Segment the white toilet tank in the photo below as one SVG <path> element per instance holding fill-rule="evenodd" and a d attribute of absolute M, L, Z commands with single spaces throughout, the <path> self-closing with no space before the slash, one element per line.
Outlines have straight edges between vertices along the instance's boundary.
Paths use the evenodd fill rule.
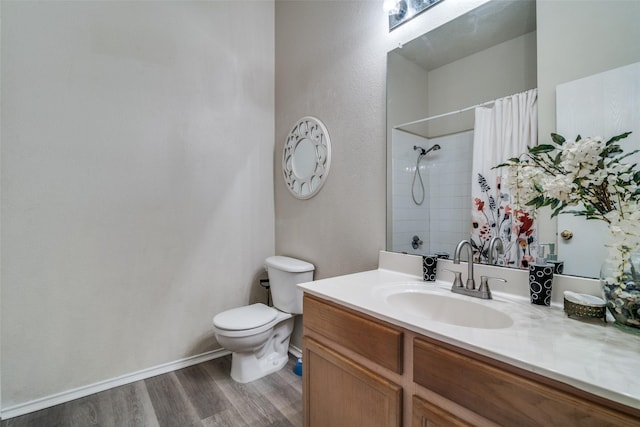
<path fill-rule="evenodd" d="M 305 261 L 283 256 L 270 256 L 265 261 L 265 266 L 267 269 L 271 293 L 274 307 L 284 312 L 294 314 L 302 314 L 302 300 L 303 292 L 296 287 L 297 284 L 312 281 L 313 277 L 314 265 Z"/>

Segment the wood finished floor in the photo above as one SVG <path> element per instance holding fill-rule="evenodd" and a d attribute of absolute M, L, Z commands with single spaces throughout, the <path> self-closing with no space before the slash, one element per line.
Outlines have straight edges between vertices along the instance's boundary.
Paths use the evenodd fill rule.
<path fill-rule="evenodd" d="M 293 373 L 294 359 L 290 358 L 288 365 L 278 372 L 247 384 L 237 384 L 229 377 L 231 356 L 226 356 L 214 360 L 112 389 L 39 411 L 2 421 L 0 427 L 87 427 L 92 426 L 111 427 L 132 426 L 167 427 L 208 427 L 265 426 L 282 427 L 302 425 L 302 379 Z"/>

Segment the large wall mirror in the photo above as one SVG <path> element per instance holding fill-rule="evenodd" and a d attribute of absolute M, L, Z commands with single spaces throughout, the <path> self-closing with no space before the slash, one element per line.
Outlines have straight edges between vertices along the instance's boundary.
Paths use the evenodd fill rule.
<path fill-rule="evenodd" d="M 634 41 L 640 34 L 633 21 L 624 17 L 640 12 L 639 6 L 633 2 L 616 1 L 607 3 L 586 1 L 567 2 L 544 0 L 492 0 L 388 53 L 387 68 L 387 250 L 417 254 L 445 252 L 452 254 L 456 244 L 469 236 L 471 224 L 474 110 L 468 107 L 536 88 L 538 92 L 539 142 L 549 141 L 549 132 L 560 130 L 556 122 L 556 86 L 628 64 L 640 61 L 640 49 Z M 559 236 L 557 221 L 542 211 L 538 218 L 538 243 L 553 247 L 559 256 L 570 259 L 571 246 Z M 596 278 L 599 268 L 590 263 L 566 262 L 565 274 Z M 571 225 L 573 234 L 590 240 L 600 225 L 591 220 Z M 616 25 L 601 25 L 603 42 L 594 44 L 592 38 L 580 35 L 581 29 L 597 27 L 602 19 L 615 19 Z M 558 111 L 558 119 L 561 124 L 563 114 L 577 114 L 573 107 L 570 112 Z M 591 113 L 587 102 L 584 108 L 580 114 L 585 115 Z M 616 45 L 617 53 L 611 53 L 610 45 Z M 628 129 L 640 134 L 640 129 Z"/>

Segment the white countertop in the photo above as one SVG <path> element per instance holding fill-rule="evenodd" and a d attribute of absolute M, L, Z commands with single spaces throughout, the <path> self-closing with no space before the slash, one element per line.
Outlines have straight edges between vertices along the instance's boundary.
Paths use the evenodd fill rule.
<path fill-rule="evenodd" d="M 619 331 L 615 326 L 591 319 L 586 321 L 569 319 L 560 306 L 545 307 L 530 304 L 529 300 L 520 296 L 493 291 L 493 300 L 483 300 L 450 293 L 451 284 L 443 281 L 432 283 L 422 281 L 422 277 L 383 269 L 370 271 L 320 280 L 298 285 L 305 292 L 332 301 L 423 335 L 461 347 L 562 382 L 603 397 L 636 408 L 640 408 L 640 336 Z M 423 285 L 431 291 L 469 300 L 498 310 L 513 318 L 513 326 L 501 329 L 483 329 L 460 326 L 428 320 L 423 317 L 406 313 L 388 304 L 380 294 L 381 287 L 409 285 Z"/>

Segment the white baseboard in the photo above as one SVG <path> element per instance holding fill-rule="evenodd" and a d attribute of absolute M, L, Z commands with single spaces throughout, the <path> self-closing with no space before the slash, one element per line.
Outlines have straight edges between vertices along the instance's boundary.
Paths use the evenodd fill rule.
<path fill-rule="evenodd" d="M 45 397 L 5 408 L 0 409 L 0 419 L 4 420 L 36 411 L 73 400 L 116 387 L 180 369 L 230 354 L 229 351 L 221 348 L 198 355 L 159 365 L 85 386 L 80 387 Z"/>

